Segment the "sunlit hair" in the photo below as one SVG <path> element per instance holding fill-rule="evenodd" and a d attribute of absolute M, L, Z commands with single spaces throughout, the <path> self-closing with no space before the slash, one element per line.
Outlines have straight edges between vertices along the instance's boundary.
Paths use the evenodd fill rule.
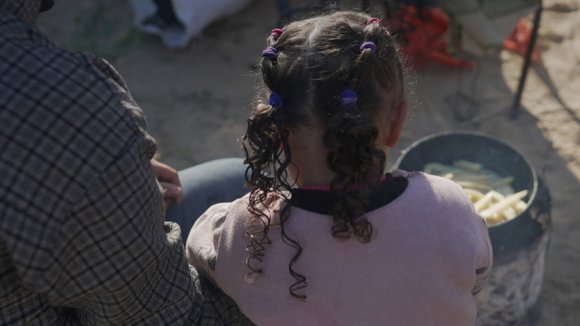
<path fill-rule="evenodd" d="M 343 11 L 291 23 L 284 28 L 282 33 L 272 34 L 267 40 L 267 47 L 260 63 L 262 78 L 258 102 L 265 103 L 272 92 L 282 100 L 278 105 L 261 105 L 250 115 L 243 141 L 247 167 L 246 180 L 251 189 L 248 208 L 253 219 L 247 225 L 248 246 L 246 263 L 249 269 L 248 276 L 262 272 L 260 265 L 265 254 L 270 224 L 269 202 L 276 197 L 283 200 L 280 216 L 282 240 L 297 250 L 289 265 L 289 273 L 295 280 L 288 290 L 295 298 L 307 298 L 299 291 L 306 287 L 306 277 L 295 270 L 294 264 L 302 252 L 300 244 L 286 233 L 284 226 L 290 215 L 293 186 L 286 169 L 292 164 L 292 155 L 288 139 L 291 130 L 303 126 L 318 126 L 325 129 L 323 142 L 328 151 L 327 166 L 336 174 L 329 188 L 338 199 L 332 208 L 333 216 L 332 236 L 338 239 L 348 239 L 353 235 L 364 243 L 370 241 L 373 234 L 373 228 L 364 215 L 371 187 L 375 186 L 384 172 L 385 153 L 374 146 L 379 132 L 374 119 L 378 111 L 395 105 L 387 102 L 403 92 L 403 72 L 398 47 L 383 26 L 375 22 L 367 24 L 370 17 L 362 13 Z M 344 105 L 339 95 L 346 89 L 353 89 L 357 95 L 357 102 L 351 105 Z M 361 47 L 364 42 L 372 42 L 377 48 Z M 353 184 L 358 189 L 352 192 Z"/>

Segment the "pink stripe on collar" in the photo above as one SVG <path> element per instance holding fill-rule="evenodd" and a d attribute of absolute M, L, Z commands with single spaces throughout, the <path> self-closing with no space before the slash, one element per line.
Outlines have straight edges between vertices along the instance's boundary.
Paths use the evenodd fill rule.
<path fill-rule="evenodd" d="M 298 188 L 304 190 L 310 190 L 317 191 L 330 192 L 330 185 L 308 185 L 304 186 Z M 348 187 L 348 191 L 355 191 L 360 189 L 360 186 L 356 185 L 350 185 L 352 186 Z M 379 183 L 383 183 L 386 179 L 386 175 L 382 175 L 379 181 Z"/>

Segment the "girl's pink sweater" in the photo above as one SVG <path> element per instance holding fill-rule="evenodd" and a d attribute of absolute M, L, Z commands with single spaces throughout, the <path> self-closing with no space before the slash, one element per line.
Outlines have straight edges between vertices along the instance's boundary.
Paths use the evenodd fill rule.
<path fill-rule="evenodd" d="M 196 222 L 187 241 L 187 253 L 189 261 L 234 299 L 244 313 L 257 325 L 385 325 L 418 326 L 429 325 L 462 326 L 475 324 L 477 310 L 474 295 L 484 283 L 492 264 L 492 253 L 487 228 L 457 184 L 445 179 L 425 174 L 396 171 L 395 175 L 407 177 L 408 186 L 400 196 L 388 204 L 365 214 L 375 229 L 373 240 L 365 244 L 354 239 L 339 241 L 331 236 L 332 221 L 330 217 L 294 207 L 285 228 L 287 233 L 299 242 L 303 250 L 294 268 L 306 277 L 308 285 L 302 292 L 308 296 L 304 302 L 289 295 L 289 286 L 296 281 L 288 273 L 288 264 L 296 250 L 282 242 L 275 204 L 269 234 L 272 244 L 266 246 L 262 275 L 248 282 L 245 277 L 248 270 L 244 262 L 246 241 L 245 226 L 250 216 L 247 210 L 248 195 L 231 203 L 217 204 L 208 209 Z"/>

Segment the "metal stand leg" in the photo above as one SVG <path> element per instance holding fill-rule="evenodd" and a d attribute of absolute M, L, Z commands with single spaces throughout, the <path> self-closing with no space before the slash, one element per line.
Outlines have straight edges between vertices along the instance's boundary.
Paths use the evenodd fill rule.
<path fill-rule="evenodd" d="M 538 7 L 536 8 L 530 41 L 526 52 L 525 59 L 520 78 L 517 91 L 514 100 L 511 112 L 511 118 L 514 119 L 518 117 L 520 110 L 521 103 L 521 99 L 527 77 L 527 74 L 531 63 L 531 59 L 533 51 L 535 47 L 536 42 L 543 8 L 542 0 L 539 0 Z"/>

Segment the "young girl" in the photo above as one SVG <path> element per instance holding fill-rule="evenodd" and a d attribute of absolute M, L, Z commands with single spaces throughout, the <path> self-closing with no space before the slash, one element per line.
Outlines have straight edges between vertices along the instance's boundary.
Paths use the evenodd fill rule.
<path fill-rule="evenodd" d="M 275 29 L 267 40 L 268 46 L 262 53 L 261 68 L 263 78 L 262 101 L 250 117 L 244 140 L 247 168 L 246 178 L 252 192 L 233 202 L 212 206 L 196 222 L 186 243 L 189 261 L 232 297 L 247 316 L 259 325 L 474 325 L 477 311 L 474 295 L 481 287 L 491 267 L 491 249 L 486 227 L 458 186 L 445 179 L 424 174 L 399 171 L 384 174 L 386 150 L 398 142 L 407 111 L 401 59 L 393 39 L 378 20 L 356 12 L 339 12 L 292 23 L 282 29 Z"/>

